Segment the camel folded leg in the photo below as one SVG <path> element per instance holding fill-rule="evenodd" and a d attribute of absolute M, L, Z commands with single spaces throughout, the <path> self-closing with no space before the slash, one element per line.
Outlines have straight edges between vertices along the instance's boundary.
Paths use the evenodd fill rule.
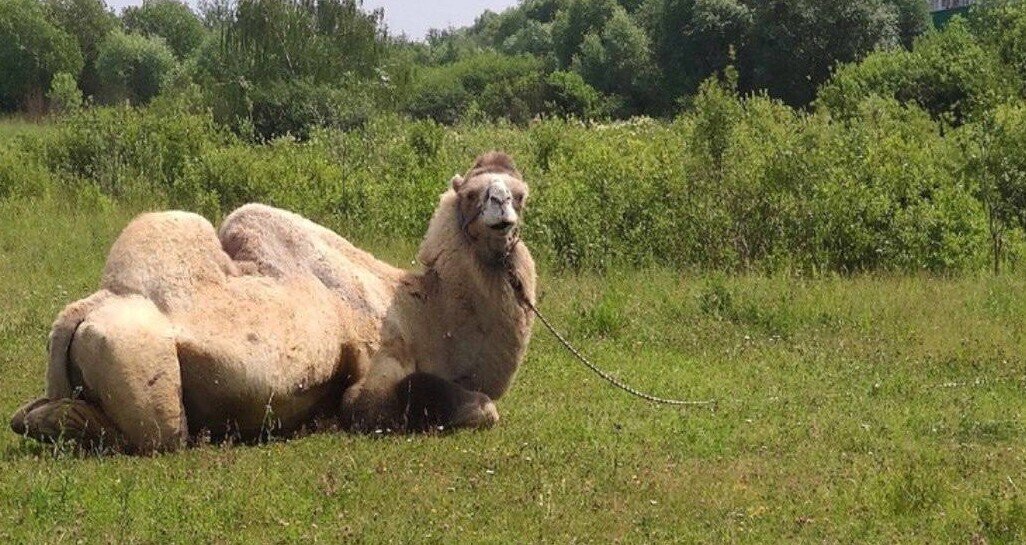
<path fill-rule="evenodd" d="M 174 450 L 183 446 L 188 435 L 182 399 L 181 374 L 173 326 L 151 301 L 140 297 L 132 296 L 110 300 L 89 314 L 76 331 L 71 347 L 71 360 L 80 373 L 85 388 L 102 412 L 123 436 L 128 450 L 137 453 Z"/>
<path fill-rule="evenodd" d="M 402 411 L 402 422 L 408 431 L 424 431 L 443 428 L 487 428 L 497 423 L 499 419 L 498 411 L 491 399 L 483 393 L 468 390 L 453 382 L 437 376 L 426 373 L 413 373 L 398 383 L 395 388 L 397 398 Z"/>
<path fill-rule="evenodd" d="M 378 361 L 375 370 L 366 379 L 350 387 L 343 396 L 342 412 L 344 425 L 355 431 L 367 431 L 384 428 L 411 432 L 459 428 L 486 428 L 495 425 L 500 418 L 492 400 L 485 394 L 467 389 L 447 379 L 423 372 L 403 373 L 398 362 Z"/>
<path fill-rule="evenodd" d="M 117 451 L 124 447 L 124 438 L 115 426 L 98 407 L 84 400 L 67 398 L 54 400 L 40 398 L 19 408 L 11 418 L 11 427 L 18 434 L 44 442 L 53 442 L 63 440 L 74 441 L 85 449 L 96 450 L 110 449 Z"/>

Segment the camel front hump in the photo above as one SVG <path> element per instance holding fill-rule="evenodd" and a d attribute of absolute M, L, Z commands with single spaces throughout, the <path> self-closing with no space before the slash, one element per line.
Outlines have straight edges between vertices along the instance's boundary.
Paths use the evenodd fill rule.
<path fill-rule="evenodd" d="M 238 266 L 224 253 L 211 223 L 201 216 L 189 212 L 170 211 L 142 214 L 129 223 L 112 246 L 106 261 L 100 286 L 118 295 L 137 294 L 152 300 L 162 312 L 192 307 L 197 290 L 223 286 L 226 277 L 239 275 Z"/>

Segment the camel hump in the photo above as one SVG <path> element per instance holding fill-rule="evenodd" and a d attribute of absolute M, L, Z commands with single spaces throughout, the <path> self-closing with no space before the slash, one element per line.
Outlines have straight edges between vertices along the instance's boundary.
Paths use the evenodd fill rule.
<path fill-rule="evenodd" d="M 472 166 L 465 176 L 468 179 L 481 174 L 492 173 L 503 173 L 511 175 L 522 180 L 522 176 L 518 170 L 511 156 L 502 151 L 492 150 L 479 155 Z"/>
<path fill-rule="evenodd" d="M 165 311 L 188 302 L 196 291 L 204 287 L 223 285 L 226 277 L 237 270 L 223 250 L 211 223 L 201 216 L 189 212 L 170 211 L 143 214 L 134 219 L 121 233 L 109 252 L 101 283 L 102 287 L 119 295 L 138 294 L 149 298 Z"/>

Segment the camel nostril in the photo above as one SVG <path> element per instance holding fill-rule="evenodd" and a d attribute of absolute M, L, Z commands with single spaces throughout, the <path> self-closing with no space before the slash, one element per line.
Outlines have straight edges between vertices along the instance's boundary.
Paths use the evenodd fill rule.
<path fill-rule="evenodd" d="M 492 230 L 501 231 L 506 231 L 513 227 L 514 223 L 509 221 L 502 221 L 497 223 L 490 226 Z"/>

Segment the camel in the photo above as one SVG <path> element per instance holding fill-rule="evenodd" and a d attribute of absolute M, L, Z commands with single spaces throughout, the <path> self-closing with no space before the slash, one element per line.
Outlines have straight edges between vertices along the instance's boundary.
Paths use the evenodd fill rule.
<path fill-rule="evenodd" d="M 129 223 L 110 249 L 98 291 L 66 307 L 56 319 L 49 337 L 45 395 L 17 409 L 10 424 L 15 432 L 44 442 L 67 438 L 87 447 L 142 454 L 173 451 L 206 437 L 256 440 L 272 435 L 286 436 L 324 421 L 344 429 L 413 431 L 492 427 L 499 419 L 495 403 L 511 386 L 530 340 L 536 281 L 534 261 L 518 234 L 528 188 L 509 155 L 490 151 L 478 157 L 466 174 L 454 176 L 441 196 L 417 255 L 423 270 L 406 272 L 374 258 L 332 231 L 294 213 L 259 204 L 244 205 L 227 216 L 218 231 L 202 216 L 180 211 L 145 213 Z"/>

